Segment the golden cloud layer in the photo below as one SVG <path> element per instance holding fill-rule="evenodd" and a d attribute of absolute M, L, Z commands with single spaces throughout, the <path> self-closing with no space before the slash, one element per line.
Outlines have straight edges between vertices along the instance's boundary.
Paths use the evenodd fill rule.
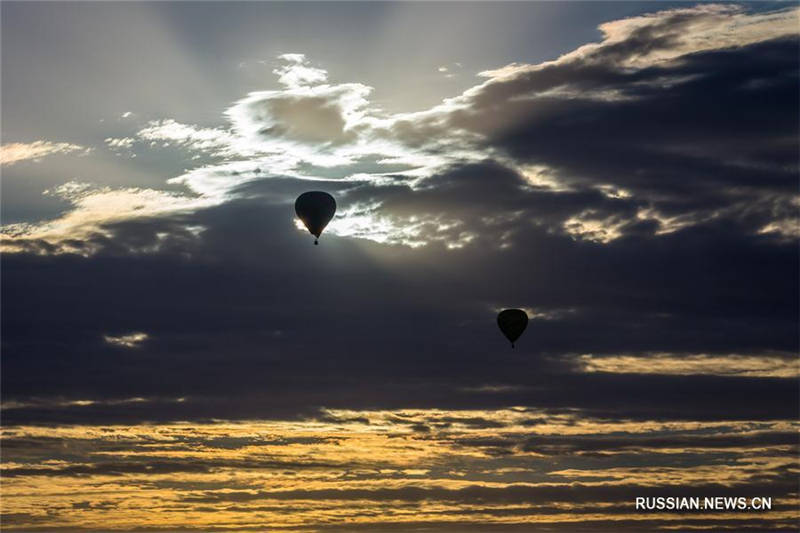
<path fill-rule="evenodd" d="M 72 527 L 118 530 L 146 527 L 169 529 L 284 529 L 310 531 L 328 527 L 364 527 L 373 530 L 396 523 L 445 525 L 466 522 L 488 526 L 543 523 L 562 524 L 591 521 L 612 521 L 630 526 L 645 520 L 678 526 L 689 518 L 680 514 L 641 514 L 633 510 L 633 497 L 660 490 L 683 490 L 688 496 L 711 486 L 711 491 L 734 491 L 746 496 L 773 496 L 777 500 L 768 517 L 744 513 L 704 513 L 690 518 L 718 524 L 768 518 L 773 525 L 796 517 L 797 494 L 785 488 L 798 473 L 797 443 L 784 441 L 787 432 L 797 434 L 797 421 L 672 421 L 610 421 L 582 417 L 579 413 L 551 415 L 543 411 L 519 408 L 487 411 L 406 410 L 394 411 L 324 411 L 318 418 L 298 421 L 264 421 L 97 426 L 11 427 L 2 429 L 4 526 L 22 529 Z M 545 437 L 551 445 L 531 452 Z M 608 450 L 594 454 L 600 441 Z M 691 443 L 705 448 L 700 455 Z"/>

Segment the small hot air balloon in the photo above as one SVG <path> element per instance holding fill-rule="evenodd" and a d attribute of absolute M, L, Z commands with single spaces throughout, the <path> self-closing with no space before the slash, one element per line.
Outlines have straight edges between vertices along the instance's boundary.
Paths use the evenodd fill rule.
<path fill-rule="evenodd" d="M 318 245 L 318 239 L 324 229 L 333 217 L 336 210 L 336 203 L 334 198 L 328 193 L 319 191 L 310 191 L 302 194 L 296 199 L 295 206 L 295 210 L 298 217 L 303 223 L 312 235 L 316 236 L 314 244 Z"/>
<path fill-rule="evenodd" d="M 526 328 L 528 321 L 528 317 L 525 311 L 518 309 L 505 309 L 498 314 L 497 318 L 498 326 L 511 343 L 514 348 L 514 342 L 519 338 Z"/>

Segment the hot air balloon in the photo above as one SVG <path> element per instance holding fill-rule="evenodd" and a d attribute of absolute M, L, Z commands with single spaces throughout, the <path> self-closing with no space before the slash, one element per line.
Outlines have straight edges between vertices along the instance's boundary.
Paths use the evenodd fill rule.
<path fill-rule="evenodd" d="M 497 319 L 498 325 L 503 334 L 510 340 L 513 349 L 515 341 L 519 338 L 526 328 L 528 321 L 528 317 L 524 310 L 516 309 L 505 309 L 498 314 Z"/>
<path fill-rule="evenodd" d="M 295 206 L 295 210 L 298 217 L 303 223 L 311 234 L 316 237 L 314 244 L 318 245 L 318 239 L 324 229 L 333 217 L 336 210 L 336 203 L 334 198 L 328 193 L 319 191 L 310 191 L 302 194 L 296 199 Z"/>

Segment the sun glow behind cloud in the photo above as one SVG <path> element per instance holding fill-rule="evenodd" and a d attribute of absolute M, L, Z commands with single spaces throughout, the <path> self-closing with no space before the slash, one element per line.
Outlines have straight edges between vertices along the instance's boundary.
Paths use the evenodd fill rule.
<path fill-rule="evenodd" d="M 536 64 L 513 64 L 480 74 L 486 81 L 425 111 L 388 114 L 370 101 L 372 88 L 359 82 L 333 83 L 326 72 L 299 52 L 279 55 L 280 64 L 273 71 L 283 89 L 251 92 L 224 111 L 229 124 L 212 128 L 181 123 L 171 118 L 149 121 L 130 136 L 105 138 L 108 149 L 119 152 L 174 148 L 193 152 L 192 160 L 205 159 L 197 166 L 167 180 L 167 184 L 183 186 L 196 196 L 136 188 L 116 190 L 99 187 L 73 203 L 73 210 L 59 219 L 3 227 L 5 247 L 19 251 L 27 242 L 44 241 L 52 252 L 75 250 L 63 242 L 84 239 L 102 231 L 111 216 L 96 206 L 113 200 L 117 221 L 218 205 L 236 198 L 238 186 L 278 176 L 302 180 L 328 179 L 323 175 L 304 170 L 310 166 L 329 171 L 363 163 L 367 157 L 374 161 L 372 170 L 351 172 L 337 179 L 356 181 L 370 187 L 404 184 L 414 189 L 452 165 L 497 158 L 518 171 L 523 180 L 536 189 L 561 193 L 575 191 L 574 176 L 565 176 L 557 169 L 541 163 L 520 163 L 485 145 L 485 135 L 511 128 L 518 117 L 497 116 L 498 124 L 483 123 L 483 133 L 451 124 L 462 114 L 469 114 L 487 92 L 559 68 L 580 64 L 609 64 L 629 71 L 669 62 L 692 53 L 745 44 L 796 33 L 798 10 L 785 10 L 764 14 L 749 13 L 737 6 L 711 5 L 667 11 L 602 24 L 603 41 L 585 45 L 555 60 Z M 340 214 L 329 229 L 333 234 L 417 247 L 438 240 L 448 240 L 451 248 L 465 247 L 476 238 L 469 230 L 455 238 L 451 233 L 436 230 L 466 221 L 429 219 L 419 222 L 383 212 L 380 202 L 355 206 Z M 668 216 L 644 204 L 633 217 L 584 209 L 562 221 L 559 230 L 580 239 L 608 245 L 641 221 L 658 221 L 660 235 L 715 217 L 716 212 Z M 588 87 L 568 81 L 514 98 L 568 100 L 576 97 L 609 101 L 628 98 L 621 92 L 611 99 L 612 92 L 631 88 Z M 41 142 L 3 146 L 6 164 L 51 153 L 64 153 L 81 149 L 77 144 Z M 797 218 L 784 216 L 764 225 L 761 234 L 791 234 Z M 640 201 L 635 192 L 610 184 L 597 184 L 610 198 Z M 634 53 L 624 47 L 644 35 L 655 44 L 644 53 Z M 686 83 L 686 77 L 668 83 Z M 126 120 L 135 121 L 126 111 Z"/>

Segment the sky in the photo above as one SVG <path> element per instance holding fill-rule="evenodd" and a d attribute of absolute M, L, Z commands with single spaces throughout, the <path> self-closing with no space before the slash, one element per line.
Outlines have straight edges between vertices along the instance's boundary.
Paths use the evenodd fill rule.
<path fill-rule="evenodd" d="M 563 2 L 519 3 L 1 2 L 2 180 L 0 518 L 7 531 L 490 531 L 797 530 L 800 519 L 798 432 L 800 326 L 798 148 L 800 11 L 794 3 Z M 772 510 L 636 510 L 636 497 L 771 497 Z M 294 213 L 294 198 L 311 189 L 334 195 L 339 208 L 317 247 Z M 526 310 L 530 323 L 513 350 L 496 326 L 496 313 L 506 307 Z"/>

